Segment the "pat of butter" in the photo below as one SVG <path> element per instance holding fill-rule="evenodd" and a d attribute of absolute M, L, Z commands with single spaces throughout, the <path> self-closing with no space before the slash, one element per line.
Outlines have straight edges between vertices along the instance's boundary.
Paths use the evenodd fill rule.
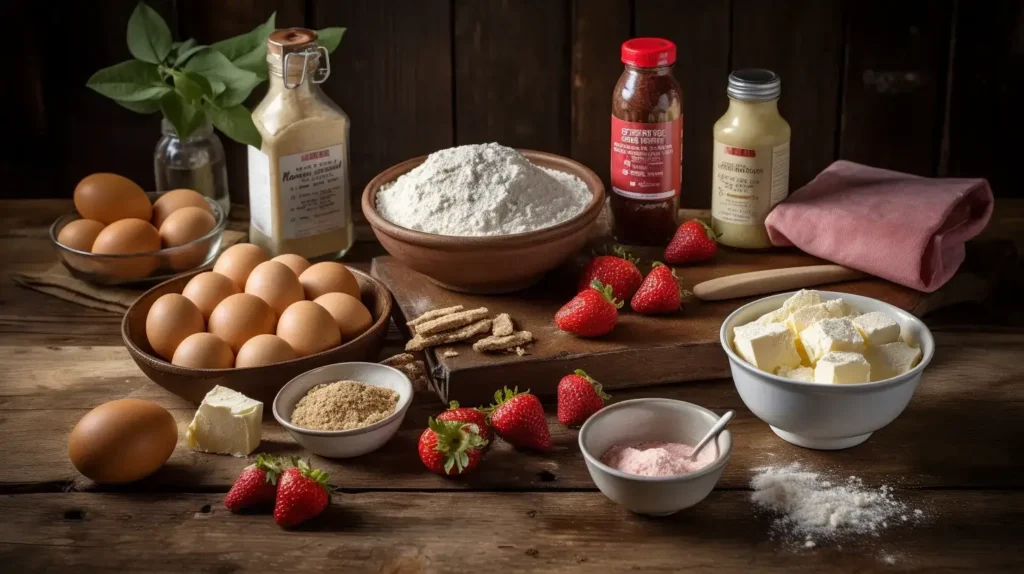
<path fill-rule="evenodd" d="M 816 383 L 831 384 L 852 384 L 869 382 L 871 367 L 868 361 L 860 353 L 846 352 L 829 352 L 819 359 L 814 370 L 814 379 Z"/>
<path fill-rule="evenodd" d="M 780 308 L 763 315 L 753 322 L 756 324 L 784 323 L 785 322 L 789 314 L 785 308 Z"/>
<path fill-rule="evenodd" d="M 749 363 L 763 371 L 774 372 L 780 367 L 795 367 L 800 365 L 800 357 L 797 352 L 794 335 L 786 326 L 778 323 L 764 324 L 754 323 L 734 328 L 734 347 L 737 353 Z"/>
<path fill-rule="evenodd" d="M 791 314 L 800 309 L 822 303 L 820 295 L 817 291 L 811 290 L 800 290 L 783 303 L 782 309 L 785 310 L 787 315 Z"/>
<path fill-rule="evenodd" d="M 809 367 L 801 366 L 791 369 L 783 367 L 776 372 L 778 376 L 789 379 L 804 382 L 815 382 L 815 370 Z"/>
<path fill-rule="evenodd" d="M 894 320 L 884 313 L 878 312 L 871 312 L 859 316 L 853 319 L 853 323 L 858 329 L 868 344 L 876 346 L 896 342 L 900 339 L 900 326 Z"/>
<path fill-rule="evenodd" d="M 225 454 L 242 457 L 251 454 L 261 443 L 261 423 L 263 412 L 263 403 L 249 398 L 231 389 L 216 385 L 204 398 L 187 430 L 188 445 L 190 449 L 203 452 Z"/>
<path fill-rule="evenodd" d="M 799 336 L 806 354 L 812 363 L 816 362 L 827 353 L 837 351 L 860 353 L 865 349 L 865 341 L 850 318 L 833 318 L 820 320 L 802 331 Z"/>
<path fill-rule="evenodd" d="M 907 372 L 916 366 L 922 355 L 920 348 L 912 347 L 901 341 L 889 343 L 870 347 L 865 351 L 865 357 L 871 366 L 871 381 L 879 381 L 894 377 Z"/>
<path fill-rule="evenodd" d="M 841 299 L 835 299 L 822 303 L 801 308 L 793 312 L 786 320 L 786 324 L 794 333 L 798 334 L 815 323 L 824 319 L 839 318 L 845 316 L 846 312 L 845 305 Z"/>

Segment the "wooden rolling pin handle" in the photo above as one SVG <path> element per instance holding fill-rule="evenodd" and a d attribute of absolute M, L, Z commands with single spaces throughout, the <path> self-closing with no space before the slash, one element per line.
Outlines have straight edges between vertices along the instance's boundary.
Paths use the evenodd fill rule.
<path fill-rule="evenodd" d="M 803 288 L 828 283 L 853 280 L 864 277 L 865 273 L 838 265 L 822 265 L 784 268 L 744 273 L 717 278 L 697 284 L 693 289 L 694 294 L 701 300 L 720 300 L 768 294 Z"/>

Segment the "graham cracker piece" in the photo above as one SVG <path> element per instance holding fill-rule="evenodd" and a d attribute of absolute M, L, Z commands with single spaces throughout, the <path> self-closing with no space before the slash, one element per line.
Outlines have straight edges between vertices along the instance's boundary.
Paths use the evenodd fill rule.
<path fill-rule="evenodd" d="M 424 335 L 418 334 L 409 341 L 406 346 L 406 351 L 418 351 L 430 347 L 464 341 L 472 337 L 483 334 L 489 331 L 491 327 L 491 319 L 483 319 L 462 327 L 456 330 L 432 335 Z"/>
<path fill-rule="evenodd" d="M 512 350 L 533 341 L 532 333 L 528 331 L 519 331 L 507 336 L 489 336 L 474 343 L 473 347 L 474 351 L 481 352 L 488 352 Z"/>
<path fill-rule="evenodd" d="M 508 313 L 502 313 L 493 318 L 492 331 L 492 335 L 495 336 L 501 337 L 513 335 L 514 331 L 515 331 L 513 322 Z"/>
<path fill-rule="evenodd" d="M 415 361 L 416 357 L 410 353 L 400 353 L 380 361 L 380 364 L 388 366 L 397 367 L 397 366 Z"/>
<path fill-rule="evenodd" d="M 453 349 L 445 349 L 441 355 L 444 358 L 450 358 L 455 357 L 459 355 L 459 352 Z"/>
<path fill-rule="evenodd" d="M 447 332 L 468 325 L 486 317 L 489 312 L 487 308 L 481 306 L 481 308 L 451 313 L 438 318 L 426 321 L 414 326 L 415 334 L 424 336 L 437 334 Z"/>
<path fill-rule="evenodd" d="M 410 327 L 414 327 L 424 322 L 457 312 L 463 311 L 464 307 L 460 305 L 450 307 L 435 309 L 428 311 L 406 323 Z"/>
<path fill-rule="evenodd" d="M 426 367 L 423 362 L 410 353 L 400 353 L 379 362 L 397 369 L 407 376 L 413 385 L 414 391 L 421 392 L 429 390 L 431 385 L 430 378 L 427 373 Z"/>
<path fill-rule="evenodd" d="M 528 353 L 521 347 L 517 347 L 513 350 L 517 355 L 517 356 L 521 357 Z"/>

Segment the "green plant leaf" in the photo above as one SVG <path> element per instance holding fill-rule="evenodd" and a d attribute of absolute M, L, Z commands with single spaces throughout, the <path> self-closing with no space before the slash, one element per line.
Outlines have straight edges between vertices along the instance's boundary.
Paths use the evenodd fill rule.
<path fill-rule="evenodd" d="M 160 111 L 160 104 L 159 99 L 154 99 L 150 100 L 145 100 L 133 102 L 113 100 L 118 104 L 127 109 L 140 114 L 151 114 Z"/>
<path fill-rule="evenodd" d="M 197 102 L 201 100 L 202 96 L 213 97 L 213 91 L 209 81 L 204 77 L 198 74 L 186 71 L 173 70 L 171 73 L 174 79 L 175 89 L 189 102 Z"/>
<path fill-rule="evenodd" d="M 204 110 L 197 104 L 190 103 L 176 90 L 170 92 L 160 99 L 160 109 L 164 116 L 174 127 L 176 133 L 180 139 L 186 139 L 202 124 L 205 118 Z"/>
<path fill-rule="evenodd" d="M 208 46 L 199 45 L 195 45 L 195 40 L 190 38 L 185 44 L 191 41 L 193 45 L 187 47 L 184 45 L 176 52 L 176 56 L 173 65 L 175 68 L 179 68 L 187 62 L 189 58 L 193 56 L 200 51 L 208 48 Z"/>
<path fill-rule="evenodd" d="M 319 44 L 327 49 L 328 53 L 333 53 L 340 43 L 345 32 L 346 32 L 346 28 L 338 27 L 330 27 L 317 31 Z"/>
<path fill-rule="evenodd" d="M 246 145 L 250 145 L 259 149 L 262 144 L 262 139 L 252 120 L 250 111 L 243 106 L 239 105 L 223 108 L 213 104 L 207 104 L 206 110 L 213 123 L 220 131 L 233 140 Z"/>
<path fill-rule="evenodd" d="M 266 22 L 247 33 L 212 44 L 211 48 L 221 53 L 237 67 L 255 73 L 262 80 L 267 79 L 266 60 L 266 42 L 269 35 L 275 29 L 276 11 Z"/>
<path fill-rule="evenodd" d="M 222 108 L 228 108 L 243 103 L 251 92 L 261 81 L 255 73 L 238 68 L 223 54 L 216 50 L 204 50 L 191 58 L 185 66 L 184 70 L 205 76 L 212 86 L 214 81 L 222 83 L 226 88 L 216 97 L 216 104 Z"/>
<path fill-rule="evenodd" d="M 87 82 L 86 86 L 107 97 L 122 102 L 155 101 L 172 89 L 163 81 L 156 65 L 136 60 L 129 60 L 97 71 Z"/>
<path fill-rule="evenodd" d="M 153 9 L 141 1 L 130 16 L 127 29 L 127 42 L 130 52 L 136 59 L 153 64 L 161 64 L 171 51 L 172 39 L 170 30 L 163 18 Z"/>

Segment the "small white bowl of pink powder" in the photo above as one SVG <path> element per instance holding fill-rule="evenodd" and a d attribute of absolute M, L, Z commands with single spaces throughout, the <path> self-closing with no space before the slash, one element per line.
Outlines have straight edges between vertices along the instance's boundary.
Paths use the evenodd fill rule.
<path fill-rule="evenodd" d="M 625 401 L 608 406 L 591 417 L 581 428 L 578 440 L 590 474 L 600 491 L 613 501 L 636 513 L 659 516 L 672 514 L 699 503 L 711 492 L 722 474 L 731 453 L 732 439 L 729 430 L 723 431 L 693 459 L 689 458 L 695 444 L 713 427 L 720 417 L 708 409 L 684 401 L 652 398 Z"/>

